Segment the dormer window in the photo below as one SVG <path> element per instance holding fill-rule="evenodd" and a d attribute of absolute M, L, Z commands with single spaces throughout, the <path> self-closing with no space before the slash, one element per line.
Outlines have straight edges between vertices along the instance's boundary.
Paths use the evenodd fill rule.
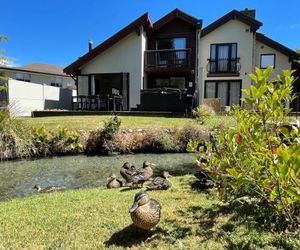
<path fill-rule="evenodd" d="M 237 53 L 237 43 L 228 43 L 224 44 L 211 44 L 210 51 L 209 67 L 208 69 L 210 73 L 234 73 L 238 71 L 237 66 L 238 62 Z"/>

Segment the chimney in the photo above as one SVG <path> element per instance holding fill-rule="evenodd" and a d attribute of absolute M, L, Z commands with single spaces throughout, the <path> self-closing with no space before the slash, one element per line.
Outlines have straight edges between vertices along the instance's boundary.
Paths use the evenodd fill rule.
<path fill-rule="evenodd" d="M 251 18 L 255 19 L 256 15 L 256 10 L 255 9 L 251 9 L 245 8 L 245 10 L 241 10 L 240 12 L 245 15 L 249 16 Z"/>
<path fill-rule="evenodd" d="M 88 44 L 89 52 L 93 49 L 93 41 L 91 40 L 89 40 Z"/>

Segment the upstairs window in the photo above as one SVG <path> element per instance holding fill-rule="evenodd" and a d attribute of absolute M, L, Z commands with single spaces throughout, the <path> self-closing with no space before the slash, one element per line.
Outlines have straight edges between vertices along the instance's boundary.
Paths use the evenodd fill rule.
<path fill-rule="evenodd" d="M 263 69 L 268 68 L 266 67 L 273 66 L 275 69 L 275 54 L 261 54 L 260 63 L 260 68 Z"/>
<path fill-rule="evenodd" d="M 30 82 L 30 74 L 22 73 L 16 73 L 15 75 L 15 79 L 21 81 Z"/>
<path fill-rule="evenodd" d="M 51 80 L 51 86 L 60 87 L 62 87 L 63 80 L 62 77 L 52 77 Z"/>
<path fill-rule="evenodd" d="M 172 49 L 186 49 L 186 38 L 162 38 L 164 39 L 160 39 L 156 40 L 156 48 L 157 50 Z"/>
<path fill-rule="evenodd" d="M 237 72 L 237 65 L 238 61 L 237 54 L 237 43 L 229 43 L 227 44 L 211 44 L 210 50 L 209 69 L 210 73 L 216 73 Z"/>

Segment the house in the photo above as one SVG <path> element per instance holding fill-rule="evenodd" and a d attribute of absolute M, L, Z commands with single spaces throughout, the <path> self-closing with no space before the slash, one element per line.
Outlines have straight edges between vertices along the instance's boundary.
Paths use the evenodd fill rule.
<path fill-rule="evenodd" d="M 96 95 L 104 98 L 117 92 L 123 96 L 123 109 L 129 110 L 184 111 L 190 109 L 195 103 L 201 103 L 207 98 L 219 98 L 222 106 L 228 106 L 240 103 L 241 93 L 241 88 L 248 88 L 252 82 L 247 75 L 256 67 L 264 68 L 274 65 L 274 75 L 278 73 L 283 69 L 291 69 L 292 61 L 299 56 L 296 52 L 258 32 L 263 23 L 255 19 L 255 10 L 231 11 L 206 27 L 202 29 L 202 21 L 176 9 L 163 17 L 153 24 L 147 13 L 143 15 L 108 39 L 93 49 L 90 45 L 90 50 L 84 55 L 64 69 L 64 72 L 75 78 L 79 95 L 92 96 Z"/>
<path fill-rule="evenodd" d="M 59 87 L 74 89 L 75 87 L 75 82 L 73 78 L 63 72 L 63 68 L 55 65 L 44 64 L 40 63 L 33 63 L 20 67 L 16 67 L 0 66 L 0 75 L 9 78 L 21 81 L 36 83 Z"/>
<path fill-rule="evenodd" d="M 28 65 L 20 67 L 12 67 L 0 66 L 0 76 L 2 76 L 2 83 L 0 80 L 0 85 L 7 85 L 7 89 L 0 91 L 0 109 L 9 107 L 10 114 L 14 116 L 30 116 L 32 111 L 53 109 L 58 110 L 67 110 L 72 108 L 72 95 L 76 95 L 76 88 L 74 79 L 63 72 L 63 68 L 52 65 L 37 63 L 33 63 Z M 8 77 L 8 81 L 3 81 L 3 76 L 5 80 Z"/>

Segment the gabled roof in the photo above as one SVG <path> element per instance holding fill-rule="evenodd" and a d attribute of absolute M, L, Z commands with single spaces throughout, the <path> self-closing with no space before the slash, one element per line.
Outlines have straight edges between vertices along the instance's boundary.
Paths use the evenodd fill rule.
<path fill-rule="evenodd" d="M 4 70 L 15 71 L 30 73 L 44 74 L 49 75 L 66 77 L 70 77 L 63 72 L 63 68 L 55 65 L 51 65 L 42 63 L 33 63 L 19 67 L 16 67 L 0 66 L 0 69 Z"/>
<path fill-rule="evenodd" d="M 153 26 L 150 19 L 148 13 L 146 13 L 140 17 L 121 30 L 111 37 L 90 51 L 68 66 L 64 69 L 64 72 L 68 74 L 73 74 L 76 70 L 100 54 L 107 49 L 111 47 L 119 41 L 135 30 L 141 26 L 143 26 L 146 30 Z"/>
<path fill-rule="evenodd" d="M 291 59 L 299 59 L 300 57 L 300 56 L 296 51 L 292 50 L 281 44 L 265 36 L 264 34 L 256 32 L 256 40 L 278 51 L 287 56 Z"/>
<path fill-rule="evenodd" d="M 235 19 L 240 21 L 250 26 L 252 30 L 258 30 L 261 25 L 262 27 L 262 23 L 251 17 L 236 10 L 233 10 L 214 22 L 212 23 L 202 30 L 201 35 L 201 37 L 203 37 L 210 33 L 229 21 Z"/>
<path fill-rule="evenodd" d="M 200 20 L 176 8 L 171 12 L 166 15 L 157 21 L 153 24 L 153 29 L 150 31 L 153 32 L 159 29 L 168 23 L 178 18 L 191 25 L 197 27 L 198 25 L 202 25 L 202 20 Z"/>

